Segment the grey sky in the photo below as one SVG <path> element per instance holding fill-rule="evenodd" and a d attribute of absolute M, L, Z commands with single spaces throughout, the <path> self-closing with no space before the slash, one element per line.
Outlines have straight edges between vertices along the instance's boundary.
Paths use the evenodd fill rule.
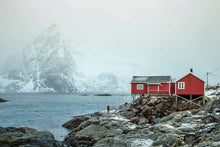
<path fill-rule="evenodd" d="M 57 24 L 62 32 L 64 38 L 74 43 L 74 49 L 78 51 L 95 55 L 94 59 L 95 61 L 90 63 L 93 67 L 99 61 L 103 63 L 97 71 L 102 71 L 115 70 L 115 73 L 124 73 L 129 76 L 134 75 L 171 75 L 177 78 L 189 72 L 189 68 L 193 68 L 196 74 L 205 80 L 205 72 L 214 70 L 220 66 L 219 60 L 220 46 L 220 0 L 214 0 L 209 1 L 201 0 L 186 0 L 182 1 L 176 0 L 101 0 L 26 0 L 0 0 L 0 63 L 3 63 L 7 56 L 22 50 L 24 46 L 30 42 L 45 29 L 52 24 Z M 214 84 L 220 81 L 220 69 L 215 71 L 210 78 Z M 84 67 L 84 71 L 92 69 Z"/>

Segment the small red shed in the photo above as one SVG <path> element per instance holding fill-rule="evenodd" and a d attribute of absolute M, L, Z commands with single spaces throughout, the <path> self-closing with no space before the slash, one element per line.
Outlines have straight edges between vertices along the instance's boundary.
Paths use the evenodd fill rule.
<path fill-rule="evenodd" d="M 131 83 L 131 93 L 132 95 L 139 94 L 157 95 L 170 95 L 175 93 L 175 82 L 174 84 L 171 80 L 171 76 L 133 76 Z"/>
<path fill-rule="evenodd" d="M 176 91 L 176 95 L 204 95 L 204 81 L 197 77 L 191 73 L 188 74 L 182 78 L 177 81 L 176 80 L 176 85 L 175 87 Z"/>

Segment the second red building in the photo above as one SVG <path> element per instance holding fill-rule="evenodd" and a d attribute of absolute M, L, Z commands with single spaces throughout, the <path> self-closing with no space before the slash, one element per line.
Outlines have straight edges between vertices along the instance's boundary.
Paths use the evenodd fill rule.
<path fill-rule="evenodd" d="M 144 94 L 167 95 L 171 95 L 175 93 L 175 83 L 172 82 L 171 77 L 172 76 L 133 76 L 131 83 L 131 93 L 134 94 Z"/>

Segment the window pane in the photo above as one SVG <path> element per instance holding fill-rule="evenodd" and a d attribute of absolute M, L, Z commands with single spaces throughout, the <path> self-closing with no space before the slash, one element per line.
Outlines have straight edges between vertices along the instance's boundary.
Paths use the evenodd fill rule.
<path fill-rule="evenodd" d="M 139 90 L 143 90 L 143 84 L 137 84 L 137 89 Z"/>

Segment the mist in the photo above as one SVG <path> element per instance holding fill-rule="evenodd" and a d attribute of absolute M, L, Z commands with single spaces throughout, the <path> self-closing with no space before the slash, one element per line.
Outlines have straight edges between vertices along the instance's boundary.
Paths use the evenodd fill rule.
<path fill-rule="evenodd" d="M 170 75 L 174 78 L 178 79 L 188 73 L 190 68 L 193 68 L 196 75 L 206 81 L 206 72 L 212 72 L 209 78 L 210 84 L 216 84 L 220 82 L 220 65 L 218 60 L 220 51 L 220 44 L 219 40 L 220 36 L 220 19 L 218 16 L 220 9 L 220 3 L 218 0 L 208 1 L 192 0 L 180 1 L 171 0 L 169 1 L 141 0 L 137 1 L 127 0 L 96 0 L 92 1 L 86 0 L 68 0 L 64 1 L 54 0 L 50 0 L 46 1 L 42 0 L 37 1 L 23 0 L 9 0 L 0 2 L 0 58 L 1 72 L 6 71 L 14 66 L 19 66 L 18 58 L 13 58 L 22 52 L 25 46 L 33 42 L 36 37 L 44 30 L 53 24 L 58 26 L 64 40 L 68 42 L 75 59 L 78 70 L 86 76 L 90 77 L 94 77 L 103 72 L 107 72 L 127 78 L 129 83 L 129 78 L 133 75 Z M 13 60 L 13 64 L 9 63 Z"/>

